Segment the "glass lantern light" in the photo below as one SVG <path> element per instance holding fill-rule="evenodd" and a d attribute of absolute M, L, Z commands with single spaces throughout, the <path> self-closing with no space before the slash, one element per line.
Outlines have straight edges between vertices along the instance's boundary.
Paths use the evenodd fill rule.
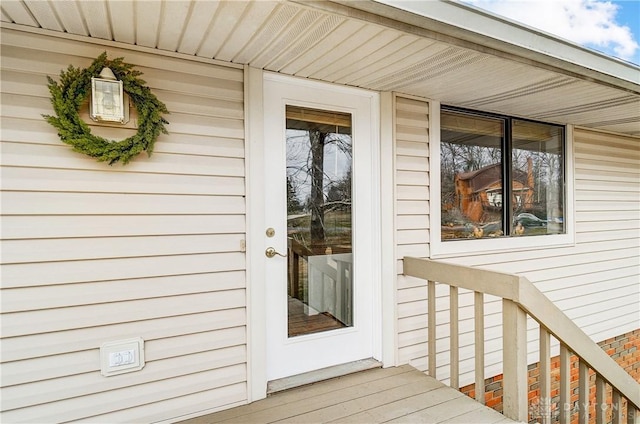
<path fill-rule="evenodd" d="M 110 68 L 106 67 L 101 71 L 99 77 L 92 77 L 92 95 L 90 117 L 96 121 L 124 123 L 125 119 L 123 83 L 117 79 Z"/>

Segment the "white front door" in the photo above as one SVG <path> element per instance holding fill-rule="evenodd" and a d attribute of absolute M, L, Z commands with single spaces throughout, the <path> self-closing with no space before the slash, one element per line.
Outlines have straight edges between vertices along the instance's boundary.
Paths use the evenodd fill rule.
<path fill-rule="evenodd" d="M 378 135 L 378 98 L 377 93 L 267 74 L 264 81 L 264 135 L 265 261 L 267 349 L 267 379 L 272 380 L 343 363 L 379 356 L 380 306 L 380 285 Z"/>

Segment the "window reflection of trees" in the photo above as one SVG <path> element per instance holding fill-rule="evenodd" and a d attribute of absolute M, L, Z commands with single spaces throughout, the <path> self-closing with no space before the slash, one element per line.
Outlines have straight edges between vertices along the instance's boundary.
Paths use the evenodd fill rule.
<path fill-rule="evenodd" d="M 496 237 L 504 234 L 519 235 L 553 234 L 564 232 L 563 216 L 564 182 L 563 127 L 507 118 L 477 115 L 447 110 L 442 113 L 440 159 L 442 239 Z M 503 170 L 505 161 L 510 168 Z M 503 223 L 504 217 L 510 217 L 509 221 Z M 508 152 L 509 157 L 503 157 L 503 152 Z M 501 181 L 509 176 L 510 182 Z M 510 198 L 504 198 L 506 192 Z"/>
<path fill-rule="evenodd" d="M 352 142 L 350 134 L 343 133 L 330 130 L 328 125 L 317 125 L 307 122 L 298 125 L 307 129 L 287 129 L 287 211 L 289 216 L 290 232 L 294 232 L 296 240 L 304 245 L 321 247 L 335 242 L 351 246 L 351 227 L 352 183 L 351 178 Z M 327 220 L 329 216 L 334 219 L 329 226 Z"/>

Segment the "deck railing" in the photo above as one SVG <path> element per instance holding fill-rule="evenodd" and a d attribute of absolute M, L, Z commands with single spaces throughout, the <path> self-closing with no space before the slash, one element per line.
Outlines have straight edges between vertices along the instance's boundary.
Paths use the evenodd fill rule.
<path fill-rule="evenodd" d="M 540 398 L 546 407 L 538 416 L 543 424 L 551 423 L 551 362 L 550 357 L 551 335 L 560 342 L 559 418 L 561 424 L 572 422 L 571 409 L 564 406 L 572 404 L 570 361 L 571 352 L 579 358 L 579 376 L 578 423 L 589 424 L 590 385 L 589 368 L 595 372 L 596 401 L 595 420 L 597 424 L 608 422 L 607 411 L 611 413 L 611 423 L 622 424 L 625 414 L 627 423 L 640 424 L 640 385 L 593 341 L 569 318 L 525 277 L 424 259 L 404 257 L 404 275 L 428 280 L 428 373 L 435 377 L 436 363 L 436 283 L 450 286 L 450 385 L 459 390 L 459 349 L 458 288 L 474 291 L 475 353 L 475 399 L 484 404 L 485 395 L 484 332 L 484 294 L 492 295 L 502 299 L 502 316 L 503 340 L 508 340 L 508 348 L 503 348 L 503 414 L 509 418 L 524 422 L 529 421 L 528 412 L 527 315 L 532 318 L 540 325 L 540 345 L 539 378 Z M 607 385 L 612 389 L 611 403 L 607 405 Z"/>

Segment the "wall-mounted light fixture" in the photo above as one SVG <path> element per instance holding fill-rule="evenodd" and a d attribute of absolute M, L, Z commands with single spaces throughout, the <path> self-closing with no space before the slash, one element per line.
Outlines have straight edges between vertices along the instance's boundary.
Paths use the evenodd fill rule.
<path fill-rule="evenodd" d="M 122 81 L 118 81 L 111 69 L 105 66 L 102 70 L 98 78 L 92 76 L 92 87 L 91 108 L 90 115 L 93 120 L 98 121 L 114 122 L 125 123 L 125 114 L 123 86 Z"/>

